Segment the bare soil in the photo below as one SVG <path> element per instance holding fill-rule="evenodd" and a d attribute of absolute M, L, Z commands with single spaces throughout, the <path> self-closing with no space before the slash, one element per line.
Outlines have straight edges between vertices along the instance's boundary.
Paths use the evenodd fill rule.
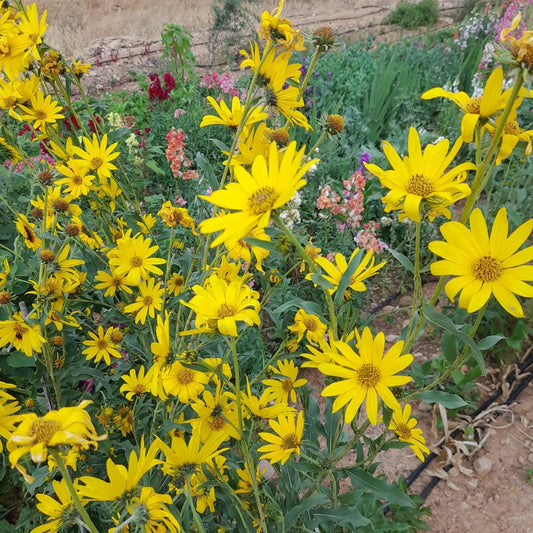
<path fill-rule="evenodd" d="M 471 533 L 533 532 L 533 486 L 526 473 L 533 468 L 533 386 L 530 385 L 510 408 L 500 408 L 498 417 L 489 414 L 476 422 L 477 445 L 448 441 L 440 455 L 412 486 L 412 491 L 419 493 L 430 479 L 430 473 L 445 477 L 425 500 L 434 513 L 428 524 L 432 533 Z M 91 74 L 85 80 L 88 89 L 96 93 L 111 89 L 136 89 L 129 71 L 148 73 L 155 68 L 161 51 L 160 33 L 163 23 L 180 24 L 193 34 L 192 50 L 200 65 L 206 67 L 227 65 L 229 50 L 214 52 L 210 45 L 213 41 L 211 0 L 153 0 L 147 3 L 136 0 L 79 0 L 75 8 L 63 0 L 38 0 L 39 9 L 48 9 L 48 41 L 69 56 L 80 57 L 94 65 Z M 297 27 L 307 31 L 321 25 L 331 25 L 340 36 L 356 38 L 371 32 L 381 39 L 395 40 L 409 33 L 382 23 L 398 0 L 382 0 L 372 3 L 360 0 L 286 0 L 284 16 L 289 17 Z M 415 456 L 403 450 L 391 450 L 382 456 L 380 469 L 391 479 L 407 476 L 419 463 Z M 381 319 L 376 324 L 382 328 L 390 342 L 400 333 L 403 318 L 408 314 L 410 299 L 408 295 L 383 310 Z M 436 411 L 421 402 L 416 413 L 430 448 L 436 450 L 444 435 L 435 429 Z M 439 28 L 453 25 L 453 17 L 461 13 L 468 0 L 439 0 Z M 413 350 L 416 359 L 421 360 L 439 356 L 438 339 L 427 338 L 418 343 Z M 279 2 L 258 0 L 248 6 L 253 13 L 259 14 L 265 9 L 272 10 Z M 319 394 L 323 379 L 316 373 L 307 372 L 306 376 Z M 498 386 L 486 380 L 486 395 Z M 449 461 L 455 465 L 447 474 L 441 469 Z M 461 421 L 449 421 L 450 432 Z M 392 323 L 383 319 L 386 315 L 396 317 Z"/>

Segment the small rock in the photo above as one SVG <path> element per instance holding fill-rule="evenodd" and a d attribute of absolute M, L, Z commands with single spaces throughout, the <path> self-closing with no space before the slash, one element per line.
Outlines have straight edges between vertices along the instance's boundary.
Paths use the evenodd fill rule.
<path fill-rule="evenodd" d="M 485 457 L 481 457 L 477 459 L 476 459 L 474 463 L 474 468 L 476 472 L 479 476 L 483 476 L 490 472 L 492 468 L 492 462 L 489 458 Z"/>
<path fill-rule="evenodd" d="M 263 475 L 268 480 L 273 480 L 277 478 L 277 473 L 269 462 L 265 460 L 261 460 L 259 461 L 259 465 L 260 471 L 261 471 L 266 468 L 266 470 Z"/>
<path fill-rule="evenodd" d="M 412 301 L 412 297 L 409 295 L 405 295 L 401 297 L 399 301 L 399 306 L 402 307 L 407 307 L 411 305 Z"/>
<path fill-rule="evenodd" d="M 531 463 L 533 463 L 533 453 L 532 453 L 528 455 L 528 461 Z"/>
<path fill-rule="evenodd" d="M 385 337 L 386 342 L 391 343 L 392 343 L 396 342 L 397 338 L 397 335 L 393 334 L 390 334 Z"/>
<path fill-rule="evenodd" d="M 385 313 L 388 314 L 394 312 L 395 309 L 394 306 L 390 305 L 386 305 L 382 310 L 384 314 Z"/>

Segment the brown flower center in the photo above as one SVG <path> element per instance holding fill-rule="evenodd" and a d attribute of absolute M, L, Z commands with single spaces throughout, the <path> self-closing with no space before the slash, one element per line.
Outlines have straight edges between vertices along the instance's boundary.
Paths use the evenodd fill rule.
<path fill-rule="evenodd" d="M 225 424 L 225 419 L 221 416 L 218 416 L 211 418 L 209 422 L 209 427 L 214 431 L 219 431 L 223 429 Z"/>
<path fill-rule="evenodd" d="M 469 99 L 469 102 L 465 105 L 465 110 L 467 113 L 476 114 L 480 115 L 480 99 L 476 97 Z"/>
<path fill-rule="evenodd" d="M 248 199 L 248 209 L 255 215 L 261 215 L 271 210 L 274 204 L 278 197 L 278 195 L 274 189 L 274 188 L 267 186 L 268 187 L 263 187 L 254 192 Z"/>
<path fill-rule="evenodd" d="M 71 178 L 71 180 L 73 184 L 78 186 L 83 184 L 83 178 L 79 175 L 73 175 Z"/>
<path fill-rule="evenodd" d="M 472 267 L 472 272 L 475 278 L 480 280 L 484 282 L 491 282 L 499 279 L 502 273 L 502 269 L 501 262 L 495 258 L 490 256 L 484 256 L 475 262 Z"/>
<path fill-rule="evenodd" d="M 512 135 L 517 136 L 520 134 L 520 128 L 518 122 L 513 120 L 506 123 L 503 130 L 504 134 Z"/>
<path fill-rule="evenodd" d="M 290 433 L 292 434 L 288 434 L 283 437 L 280 445 L 284 450 L 294 449 L 298 448 L 299 445 L 299 441 L 297 437 L 294 433 Z"/>
<path fill-rule="evenodd" d="M 177 372 L 176 377 L 177 381 L 182 385 L 187 385 L 194 381 L 194 376 L 193 372 L 189 369 L 188 369 L 184 367 Z"/>
<path fill-rule="evenodd" d="M 308 331 L 313 332 L 317 330 L 318 326 L 317 322 L 314 318 L 310 317 L 307 317 L 303 322 L 303 323 L 305 327 Z"/>
<path fill-rule="evenodd" d="M 0 55 L 6 56 L 10 54 L 10 49 L 9 42 L 6 36 L 1 36 L 0 39 Z"/>
<path fill-rule="evenodd" d="M 98 157 L 94 157 L 91 161 L 91 164 L 93 168 L 95 170 L 99 168 L 103 165 L 103 161 L 102 159 Z"/>
<path fill-rule="evenodd" d="M 145 296 L 143 299 L 143 305 L 146 306 L 151 306 L 153 303 L 153 297 L 151 296 Z"/>
<path fill-rule="evenodd" d="M 47 118 L 47 113 L 42 110 L 35 110 L 34 112 L 37 120 L 43 120 Z"/>
<path fill-rule="evenodd" d="M 223 303 L 219 308 L 217 312 L 217 316 L 222 319 L 223 318 L 229 317 L 235 315 L 236 311 L 235 307 L 226 303 Z"/>
<path fill-rule="evenodd" d="M 288 393 L 289 392 L 293 390 L 294 386 L 293 381 L 289 379 L 283 379 L 281 382 L 281 386 L 284 391 Z"/>
<path fill-rule="evenodd" d="M 395 430 L 401 440 L 402 439 L 406 440 L 411 437 L 411 431 L 409 427 L 405 424 L 398 424 Z"/>
<path fill-rule="evenodd" d="M 29 432 L 29 436 L 32 437 L 35 443 L 41 443 L 48 444 L 56 432 L 61 429 L 61 425 L 57 421 L 49 420 L 45 420 L 41 418 L 34 421 L 31 426 Z"/>
<path fill-rule="evenodd" d="M 137 256 L 133 256 L 130 260 L 130 265 L 135 268 L 141 267 L 143 263 L 143 259 L 141 257 Z"/>
<path fill-rule="evenodd" d="M 15 337 L 19 340 L 21 340 L 23 336 L 27 331 L 28 329 L 26 325 L 17 322 L 17 323 L 14 324 L 13 329 L 15 333 Z"/>
<path fill-rule="evenodd" d="M 134 386 L 132 392 L 135 394 L 140 395 L 144 394 L 147 390 L 145 386 L 143 384 L 139 383 Z"/>
<path fill-rule="evenodd" d="M 407 193 L 422 197 L 428 196 L 433 192 L 434 188 L 433 183 L 429 179 L 422 175 L 415 175 L 411 176 L 407 183 L 406 187 Z"/>
<path fill-rule="evenodd" d="M 100 350 L 107 350 L 108 348 L 108 342 L 105 338 L 103 339 L 98 339 L 95 344 L 99 351 Z"/>
<path fill-rule="evenodd" d="M 380 381 L 381 376 L 378 368 L 376 368 L 372 363 L 367 363 L 362 365 L 358 372 L 358 380 L 361 385 L 368 388 L 373 387 Z"/>

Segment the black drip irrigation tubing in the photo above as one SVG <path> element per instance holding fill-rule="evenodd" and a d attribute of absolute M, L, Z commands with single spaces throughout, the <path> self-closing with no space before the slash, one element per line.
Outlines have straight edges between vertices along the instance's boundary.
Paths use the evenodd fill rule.
<path fill-rule="evenodd" d="M 524 374 L 524 371 L 533 364 L 533 354 L 532 352 L 519 367 L 519 372 L 521 375 L 520 383 L 513 389 L 508 398 L 502 405 L 509 405 L 514 402 L 533 379 L 533 368 Z M 433 452 L 427 456 L 423 463 L 413 470 L 405 480 L 408 488 L 412 484 L 438 455 Z M 472 420 L 494 403 L 503 393 L 501 386 L 497 391 L 478 408 L 475 412 L 470 415 L 470 419 Z M 433 476 L 419 495 L 425 500 L 440 480 L 439 477 Z M 507 379 L 507 384 L 512 385 L 516 380 L 516 373 L 511 375 Z M 460 434 L 462 429 L 458 428 L 451 432 L 450 437 L 454 438 Z M 452 464 L 447 464 L 443 469 L 446 473 L 452 468 Z M 495 413 L 496 417 L 500 413 Z"/>

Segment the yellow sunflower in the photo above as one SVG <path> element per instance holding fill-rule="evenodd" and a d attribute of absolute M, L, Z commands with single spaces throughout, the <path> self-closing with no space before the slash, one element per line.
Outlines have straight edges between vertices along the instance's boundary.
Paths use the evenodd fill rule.
<path fill-rule="evenodd" d="M 195 328 L 201 328 L 205 326 L 211 328 L 216 326 L 219 332 L 223 335 L 237 336 L 237 322 L 243 322 L 250 326 L 260 324 L 258 294 L 247 286 L 242 284 L 242 280 L 238 278 L 228 284 L 214 273 L 207 280 L 204 286 L 196 285 L 191 288 L 196 295 L 188 302 L 181 301 L 182 304 L 192 309 L 196 312 Z"/>
<path fill-rule="evenodd" d="M 327 386 L 322 392 L 322 396 L 336 396 L 331 411 L 336 412 L 347 405 L 344 418 L 347 425 L 354 419 L 362 403 L 366 400 L 366 412 L 369 420 L 373 425 L 377 425 L 378 417 L 378 395 L 388 407 L 394 410 L 400 409 L 400 405 L 390 389 L 408 383 L 413 378 L 403 375 L 396 374 L 405 369 L 413 360 L 413 356 L 409 354 L 402 355 L 403 341 L 396 342 L 384 355 L 385 343 L 385 336 L 380 331 L 374 339 L 369 328 L 364 328 L 361 335 L 355 330 L 357 341 L 356 347 L 358 354 L 347 343 L 340 341 L 333 343 L 338 352 L 328 352 L 331 362 L 318 365 L 318 370 L 324 374 L 342 379 Z"/>
<path fill-rule="evenodd" d="M 183 438 L 172 434 L 170 447 L 158 438 L 155 442 L 158 442 L 161 450 L 165 456 L 165 460 L 161 468 L 162 472 L 171 478 L 171 487 L 179 493 L 188 477 L 193 473 L 201 473 L 203 465 L 210 466 L 214 458 L 224 452 L 227 448 L 219 448 L 222 441 L 223 436 L 215 434 L 202 443 L 200 436 L 197 432 L 193 431 L 188 442 Z"/>
<path fill-rule="evenodd" d="M 475 128 L 479 125 L 482 132 L 488 123 L 489 119 L 493 118 L 504 109 L 512 89 L 503 90 L 503 69 L 499 67 L 492 72 L 487 81 L 482 94 L 480 97 L 470 97 L 464 92 L 450 92 L 438 87 L 429 90 L 422 94 L 422 99 L 431 99 L 441 97 L 447 98 L 460 107 L 464 114 L 461 125 L 461 135 L 464 142 L 472 142 L 474 135 Z M 515 109 L 520 105 L 522 98 L 526 92 L 524 88 L 513 105 Z"/>
<path fill-rule="evenodd" d="M 414 418 L 411 418 L 411 406 L 407 403 L 404 408 L 403 413 L 401 408 L 393 412 L 392 419 L 388 428 L 396 433 L 400 441 L 409 443 L 410 447 L 421 461 L 424 461 L 423 453 L 429 454 L 429 450 L 425 444 L 425 440 L 421 429 L 415 427 L 418 421 Z"/>
<path fill-rule="evenodd" d="M 385 205 L 385 211 L 400 210 L 399 219 L 403 220 L 406 216 L 415 222 L 421 221 L 421 209 L 426 209 L 431 221 L 438 215 L 451 216 L 448 207 L 460 199 L 469 195 L 471 191 L 469 185 L 464 182 L 468 170 L 477 168 L 473 163 L 466 162 L 449 169 L 462 144 L 461 137 L 457 140 L 448 154 L 449 140 L 445 139 L 428 145 L 422 150 L 417 130 L 410 127 L 408 139 L 408 156 L 401 158 L 393 147 L 387 141 L 383 141 L 383 150 L 392 167 L 392 170 L 384 170 L 374 164 L 366 163 L 366 169 L 379 178 L 382 186 L 390 190 L 382 200 Z"/>
<path fill-rule="evenodd" d="M 93 286 L 97 289 L 105 290 L 104 296 L 114 296 L 118 289 L 122 290 L 129 294 L 132 294 L 132 290 L 126 279 L 126 275 L 117 275 L 114 271 L 110 274 L 104 271 L 98 271 L 95 277 L 95 280 L 101 282 Z"/>
<path fill-rule="evenodd" d="M 261 20 L 258 32 L 260 38 L 265 38 L 267 45 L 272 42 L 277 46 L 288 50 L 301 51 L 305 49 L 303 37 L 298 30 L 294 29 L 290 20 L 286 18 L 280 17 L 284 4 L 284 0 L 280 0 L 278 7 L 274 9 L 271 13 L 264 11 L 261 16 Z"/>
<path fill-rule="evenodd" d="M 70 199 L 76 199 L 83 195 L 87 195 L 91 189 L 94 176 L 88 173 L 89 170 L 85 164 L 85 163 L 79 160 L 70 160 L 69 165 L 56 164 L 56 170 L 65 177 L 55 181 L 56 185 L 65 185 L 65 190 L 68 194 Z"/>
<path fill-rule="evenodd" d="M 249 67 L 254 72 L 258 71 L 257 81 L 259 85 L 264 86 L 268 85 L 278 74 L 286 80 L 291 79 L 298 82 L 301 76 L 301 64 L 297 63 L 288 64 L 292 54 L 289 52 L 283 52 L 276 55 L 276 51 L 273 47 L 264 58 L 263 58 L 256 41 L 250 47 L 250 54 L 244 50 L 240 50 L 240 54 L 246 58 L 241 62 L 240 68 L 243 69 Z"/>
<path fill-rule="evenodd" d="M 191 425 L 194 431 L 198 433 L 202 442 L 204 442 L 210 438 L 212 434 L 218 435 L 222 441 L 228 440 L 230 438 L 240 439 L 238 413 L 234 394 L 227 392 L 223 392 L 219 386 L 215 394 L 207 390 L 203 392 L 202 399 L 197 398 L 195 402 L 190 404 L 192 408 L 197 414 L 197 418 L 188 421 Z"/>
<path fill-rule="evenodd" d="M 97 136 L 94 133 L 91 140 L 83 136 L 84 150 L 78 147 L 73 147 L 73 154 L 81 158 L 88 170 L 97 172 L 98 176 L 103 182 L 107 182 L 106 178 L 111 178 L 111 171 L 116 170 L 116 166 L 110 162 L 119 156 L 121 152 L 113 152 L 118 143 L 114 143 L 108 146 L 107 144 L 108 140 L 107 134 L 103 135 L 101 142 L 99 141 Z"/>
<path fill-rule="evenodd" d="M 530 156 L 532 149 L 531 137 L 533 136 L 533 130 L 523 130 L 520 126 L 516 119 L 517 113 L 516 109 L 512 109 L 510 114 L 503 128 L 499 149 L 496 158 L 496 164 L 499 165 L 505 159 L 510 156 L 519 141 L 523 141 L 526 145 L 524 152 L 526 156 Z M 495 126 L 487 125 L 487 129 L 490 135 L 494 135 L 495 130 L 501 122 L 501 116 L 495 119 Z"/>
<path fill-rule="evenodd" d="M 59 446 L 74 445 L 86 450 L 91 445 L 96 448 L 99 440 L 105 439 L 106 435 L 98 436 L 89 415 L 84 409 L 93 402 L 84 399 L 78 406 L 68 407 L 50 411 L 42 417 L 38 417 L 35 413 L 21 414 L 21 421 L 11 436 L 7 446 L 10 453 L 9 458 L 12 467 L 15 467 L 22 456 L 29 453 L 33 462 L 38 463 L 45 461 L 48 454 L 48 448 Z"/>
<path fill-rule="evenodd" d="M 262 380 L 263 385 L 268 386 L 265 390 L 265 396 L 276 402 L 287 403 L 289 400 L 294 403 L 296 402 L 296 388 L 300 387 L 306 384 L 307 380 L 302 378 L 298 379 L 298 369 L 293 360 L 283 360 L 277 362 L 277 367 L 268 367 L 272 373 L 271 378 Z"/>
<path fill-rule="evenodd" d="M 248 378 L 246 375 L 247 383 L 247 391 L 241 395 L 242 404 L 245 409 L 245 414 L 260 419 L 264 419 L 277 418 L 279 415 L 284 414 L 294 413 L 295 409 L 287 404 L 280 401 L 272 402 L 271 396 L 264 391 L 259 397 L 253 394 L 251 388 Z"/>
<path fill-rule="evenodd" d="M 297 109 L 304 106 L 303 98 L 300 96 L 298 87 L 287 85 L 286 80 L 286 73 L 283 69 L 278 69 L 272 73 L 272 76 L 264 90 L 264 100 L 267 108 L 280 113 L 287 119 L 290 124 L 295 124 L 307 130 L 312 129 L 303 113 Z"/>
<path fill-rule="evenodd" d="M 216 112 L 218 116 L 212 115 L 205 115 L 200 123 L 200 127 L 215 125 L 222 125 L 230 128 L 236 130 L 240 123 L 243 117 L 244 106 L 241 103 L 238 97 L 234 96 L 232 100 L 232 108 L 230 110 L 224 100 L 221 100 L 220 104 L 212 97 L 208 95 L 207 99 Z M 243 126 L 244 130 L 255 124 L 268 118 L 268 114 L 260 107 L 254 109 L 249 113 Z"/>
<path fill-rule="evenodd" d="M 209 380 L 209 375 L 204 372 L 194 370 L 178 361 L 175 361 L 171 366 L 164 369 L 160 378 L 161 384 L 166 394 L 177 397 L 180 402 L 184 404 L 196 399 L 202 392 Z"/>
<path fill-rule="evenodd" d="M 84 345 L 89 346 L 81 352 L 86 355 L 86 359 L 89 360 L 93 359 L 96 364 L 103 358 L 107 365 L 111 365 L 111 357 L 119 359 L 123 357 L 118 350 L 116 345 L 111 338 L 114 328 L 108 328 L 105 332 L 103 327 L 99 326 L 96 334 L 92 332 L 87 332 L 92 339 L 83 341 Z"/>
<path fill-rule="evenodd" d="M 212 242 L 213 247 L 225 241 L 239 239 L 250 233 L 256 228 L 264 228 L 268 226 L 272 211 L 281 207 L 291 199 L 296 191 L 305 185 L 304 175 L 309 168 L 319 160 L 315 159 L 302 164 L 305 147 L 296 152 L 296 142 L 290 143 L 285 152 L 281 154 L 275 142 L 271 142 L 268 159 L 260 155 L 255 159 L 250 172 L 238 164 L 234 167 L 235 177 L 235 182 L 230 183 L 223 189 L 215 192 L 210 196 L 199 196 L 205 200 L 221 208 L 237 211 L 236 212 L 213 217 L 203 221 L 200 225 L 200 232 L 205 233 L 212 233 L 223 229 L 222 234 Z"/>
<path fill-rule="evenodd" d="M 136 522 L 143 532 L 149 533 L 150 532 L 181 533 L 181 527 L 179 523 L 172 513 L 166 506 L 172 504 L 172 497 L 168 494 L 159 494 L 151 487 L 142 487 L 138 496 L 131 498 L 126 507 L 131 516 L 137 517 Z M 113 532 L 118 529 L 112 528 L 108 531 Z"/>
<path fill-rule="evenodd" d="M 321 344 L 324 342 L 327 329 L 326 324 L 322 323 L 320 319 L 315 315 L 306 313 L 303 309 L 299 309 L 296 314 L 294 320 L 294 324 L 287 326 L 289 330 L 297 335 L 296 343 L 299 343 L 305 334 L 307 340 L 313 345 Z"/>
<path fill-rule="evenodd" d="M 22 351 L 27 357 L 33 357 L 33 351 L 40 353 L 42 349 L 42 345 L 46 343 L 46 339 L 40 334 L 40 328 L 39 324 L 30 324 L 25 321 L 19 313 L 14 313 L 10 320 L 0 321 L 0 348 L 10 344 L 17 350 Z"/>
<path fill-rule="evenodd" d="M 124 311 L 126 313 L 135 313 L 135 323 L 140 323 L 144 325 L 148 315 L 151 319 L 155 317 L 155 311 L 161 310 L 163 299 L 164 288 L 161 287 L 161 283 L 157 280 L 157 287 L 155 278 L 148 278 L 148 279 L 140 283 L 139 288 L 140 295 L 137 297 L 135 302 L 125 306 Z"/>
<path fill-rule="evenodd" d="M 117 240 L 117 247 L 109 253 L 109 263 L 114 273 L 119 276 L 124 275 L 127 283 L 133 285 L 138 285 L 143 278 L 146 279 L 149 273 L 156 275 L 163 275 L 162 270 L 156 266 L 166 262 L 164 258 L 151 257 L 159 248 L 156 246 L 151 246 L 151 239 L 142 237 L 142 234 L 132 238 L 129 234 Z"/>
<path fill-rule="evenodd" d="M 132 401 L 134 395 L 141 396 L 150 391 L 153 371 L 153 367 L 151 368 L 145 373 L 144 365 L 141 365 L 138 371 L 134 368 L 130 369 L 129 375 L 122 375 L 121 377 L 125 383 L 120 388 L 120 392 L 125 396 L 128 401 Z"/>
<path fill-rule="evenodd" d="M 508 236 L 508 221 L 506 208 L 502 207 L 497 213 L 489 236 L 486 222 L 481 210 L 475 208 L 470 216 L 470 229 L 458 222 L 453 221 L 443 224 L 440 229 L 445 241 L 434 241 L 428 244 L 431 251 L 443 259 L 431 264 L 431 273 L 440 276 L 452 276 L 445 286 L 445 292 L 452 302 L 460 291 L 459 306 L 472 313 L 480 309 L 489 299 L 492 294 L 506 311 L 516 317 L 523 317 L 524 313 L 516 295 L 530 298 L 533 297 L 533 288 L 528 282 L 533 280 L 533 265 L 527 264 L 533 260 L 533 246 L 529 246 L 519 251 L 520 247 L 529 239 L 533 228 L 533 218 L 521 225 Z"/>
<path fill-rule="evenodd" d="M 79 494 L 88 500 L 93 501 L 114 501 L 124 498 L 127 505 L 139 490 L 138 485 L 144 474 L 154 467 L 162 463 L 156 456 L 160 449 L 159 440 L 155 440 L 150 446 L 148 450 L 145 449 L 144 438 L 141 438 L 140 448 L 138 454 L 135 449 L 130 452 L 129 458 L 127 466 L 116 464 L 109 458 L 106 463 L 106 469 L 109 482 L 90 476 L 82 476 L 79 480 Z"/>
<path fill-rule="evenodd" d="M 30 107 L 20 104 L 18 105 L 24 112 L 21 118 L 28 121 L 33 121 L 33 127 L 37 130 L 41 130 L 48 124 L 55 124 L 57 120 L 65 117 L 59 112 L 63 109 L 56 101 L 52 101 L 52 96 L 50 95 L 45 96 L 40 90 L 36 94 L 31 97 L 30 103 Z"/>
<path fill-rule="evenodd" d="M 37 4 L 33 3 L 32 5 L 27 5 L 24 10 L 19 12 L 19 15 L 21 19 L 18 25 L 18 29 L 22 35 L 26 36 L 31 43 L 31 47 L 30 51 L 34 58 L 40 61 L 41 57 L 39 53 L 38 47 L 42 42 L 42 38 L 48 26 L 46 23 L 47 11 L 44 11 L 40 21 L 39 18 Z"/>
<path fill-rule="evenodd" d="M 259 432 L 259 437 L 268 443 L 262 447 L 258 448 L 258 452 L 263 453 L 260 458 L 270 461 L 272 463 L 281 462 L 283 464 L 295 453 L 300 455 L 300 445 L 302 440 L 304 425 L 304 420 L 302 412 L 298 412 L 297 416 L 293 414 L 280 415 L 277 420 L 269 420 L 269 424 L 274 433 Z"/>
<path fill-rule="evenodd" d="M 171 295 L 176 296 L 182 292 L 184 288 L 184 277 L 174 272 L 169 279 L 167 285 L 167 292 Z"/>
<path fill-rule="evenodd" d="M 78 523 L 79 517 L 78 513 L 72 500 L 72 496 L 64 478 L 60 481 L 54 480 L 52 482 L 54 497 L 40 493 L 35 495 L 38 502 L 36 506 L 40 512 L 48 517 L 46 523 L 32 529 L 30 533 L 52 533 L 73 527 Z M 78 484 L 75 482 L 75 489 Z M 82 499 L 82 505 L 85 503 Z"/>
<path fill-rule="evenodd" d="M 324 257 L 317 257 L 315 263 L 321 267 L 325 272 L 324 279 L 334 286 L 328 290 L 332 294 L 338 289 L 341 279 L 353 261 L 357 261 L 356 256 L 360 251 L 359 247 L 355 249 L 347 262 L 343 255 L 339 253 L 335 254 L 333 262 Z M 353 274 L 347 287 L 356 292 L 362 292 L 366 291 L 366 287 L 363 281 L 374 275 L 385 265 L 384 261 L 375 266 L 375 258 L 373 250 L 368 250 L 360 261 Z M 307 274 L 306 278 L 311 280 L 311 274 Z"/>
<path fill-rule="evenodd" d="M 15 222 L 15 226 L 22 237 L 24 238 L 24 242 L 27 247 L 33 251 L 36 251 L 42 244 L 42 240 L 36 235 L 35 230 L 35 224 L 30 223 L 26 216 L 22 214 L 19 214 Z"/>
<path fill-rule="evenodd" d="M 9 399 L 15 399 L 10 395 L 1 390 L 2 393 L 8 395 L 4 397 L 0 396 L 0 436 L 8 441 L 16 426 L 16 425 L 20 420 L 20 414 L 17 414 L 21 408 L 20 404 L 16 401 L 9 401 Z M 4 451 L 3 443 L 0 439 L 0 453 Z"/>

